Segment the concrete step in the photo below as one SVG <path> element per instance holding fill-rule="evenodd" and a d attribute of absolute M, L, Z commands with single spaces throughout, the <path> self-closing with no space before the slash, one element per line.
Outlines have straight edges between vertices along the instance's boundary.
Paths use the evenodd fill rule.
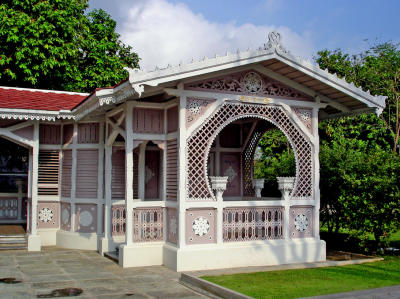
<path fill-rule="evenodd" d="M 12 238 L 4 239 L 0 238 L 0 244 L 18 244 L 25 243 L 28 241 L 24 238 Z"/>
<path fill-rule="evenodd" d="M 119 259 L 116 251 L 112 251 L 114 252 L 106 252 L 105 251 L 104 256 L 117 263 L 119 263 Z"/>
<path fill-rule="evenodd" d="M 11 250 L 26 250 L 27 248 L 27 246 L 0 246 L 0 251 Z"/>
<path fill-rule="evenodd" d="M 17 234 L 13 235 L 0 235 L 0 239 L 7 238 L 26 238 L 26 234 Z"/>

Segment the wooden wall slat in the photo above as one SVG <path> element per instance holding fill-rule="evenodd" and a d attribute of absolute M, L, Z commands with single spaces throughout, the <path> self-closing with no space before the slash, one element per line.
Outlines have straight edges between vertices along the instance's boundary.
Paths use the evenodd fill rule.
<path fill-rule="evenodd" d="M 76 198 L 97 198 L 98 180 L 98 149 L 78 149 L 77 152 L 76 189 Z"/>
<path fill-rule="evenodd" d="M 177 201 L 178 171 L 178 163 L 177 144 L 177 140 L 167 140 L 167 158 L 166 165 L 167 163 L 166 176 L 166 200 L 172 200 Z"/>

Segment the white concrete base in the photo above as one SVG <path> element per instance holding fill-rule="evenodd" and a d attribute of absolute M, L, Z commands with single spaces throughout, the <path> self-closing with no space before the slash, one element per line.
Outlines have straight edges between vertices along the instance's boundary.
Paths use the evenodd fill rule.
<path fill-rule="evenodd" d="M 56 245 L 60 247 L 72 249 L 93 250 L 98 250 L 98 237 L 96 233 L 84 233 L 70 232 L 59 230 L 56 235 L 57 240 L 56 241 Z"/>
<path fill-rule="evenodd" d="M 273 240 L 260 243 L 259 242 L 235 243 L 220 245 L 210 245 L 206 246 L 195 245 L 189 246 L 176 250 L 176 262 L 174 266 L 170 261 L 164 260 L 164 265 L 176 271 L 187 271 L 206 270 L 228 268 L 254 266 L 280 265 L 285 264 L 309 262 L 326 261 L 326 245 L 324 241 L 311 238 L 309 239 L 287 240 Z M 165 257 L 171 259 L 170 255 L 173 255 L 173 250 L 165 248 Z"/>
<path fill-rule="evenodd" d="M 154 243 L 150 244 L 146 243 L 142 244 L 133 244 L 128 246 L 124 244 L 120 246 L 119 255 L 119 265 L 124 268 L 127 267 L 139 267 L 146 266 L 163 265 L 163 243 Z"/>
<path fill-rule="evenodd" d="M 57 244 L 57 237 L 56 237 L 58 229 L 41 229 L 43 230 L 38 230 L 38 235 L 40 235 L 41 241 L 41 245 L 44 246 L 56 246 Z"/>
<path fill-rule="evenodd" d="M 41 239 L 39 235 L 30 235 L 32 234 L 28 235 L 28 251 L 41 251 Z"/>

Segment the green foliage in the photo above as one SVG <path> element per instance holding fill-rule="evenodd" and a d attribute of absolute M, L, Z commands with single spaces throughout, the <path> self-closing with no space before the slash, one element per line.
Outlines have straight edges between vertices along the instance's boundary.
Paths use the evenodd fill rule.
<path fill-rule="evenodd" d="M 273 197 L 280 196 L 280 191 L 279 193 L 276 177 L 283 176 L 295 176 L 295 158 L 289 142 L 284 134 L 280 130 L 276 128 L 267 131 L 261 138 L 258 145 L 261 148 L 262 152 L 261 158 L 257 161 L 255 161 L 254 174 L 255 178 L 265 178 L 265 185 L 262 196 L 269 196 Z"/>
<path fill-rule="evenodd" d="M 347 81 L 351 81 L 374 94 L 387 96 L 387 107 L 379 117 L 375 115 L 363 115 L 352 118 L 347 118 L 321 123 L 320 128 L 321 147 L 320 151 L 321 171 L 321 221 L 326 224 L 330 231 L 337 231 L 341 228 L 345 228 L 366 240 L 369 233 L 374 235 L 376 243 L 375 248 L 385 245 L 390 234 L 400 226 L 399 212 L 400 200 L 400 164 L 398 150 L 400 127 L 399 121 L 400 77 L 400 51 L 397 44 L 385 43 L 372 47 L 369 51 L 353 56 L 345 54 L 338 50 L 332 52 L 327 50 L 319 52 L 317 60 L 321 68 L 325 68 L 341 77 L 345 76 Z"/>
<path fill-rule="evenodd" d="M 123 67 L 137 67 L 139 59 L 130 46 L 126 46 L 119 40 L 119 36 L 115 31 L 116 23 L 103 10 L 95 10 L 86 15 L 85 12 L 88 7 L 87 0 L 58 0 L 54 1 L 32 0 L 4 0 L 0 6 L 0 85 L 79 91 L 91 91 L 94 87 L 114 85 L 127 77 Z"/>

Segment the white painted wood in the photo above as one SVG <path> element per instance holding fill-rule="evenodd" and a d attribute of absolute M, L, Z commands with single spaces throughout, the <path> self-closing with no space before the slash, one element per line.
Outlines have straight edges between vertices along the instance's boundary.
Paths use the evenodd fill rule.
<path fill-rule="evenodd" d="M 103 206 L 102 202 L 104 198 L 103 189 L 104 191 L 103 186 L 104 179 L 103 181 L 104 165 L 104 142 L 105 138 L 104 133 L 104 122 L 99 122 L 99 143 L 100 147 L 98 151 L 98 164 L 99 162 L 98 170 L 98 187 L 97 194 L 98 198 L 97 209 L 97 233 L 98 235 L 102 234 L 102 226 L 104 225 L 103 212 Z"/>
<path fill-rule="evenodd" d="M 76 182 L 77 162 L 77 149 L 75 146 L 72 150 L 72 157 L 71 178 L 71 199 L 75 200 L 76 198 Z M 74 232 L 75 228 L 76 211 L 76 207 L 75 202 L 71 203 L 71 232 Z M 73 132 L 73 139 L 72 143 L 77 146 L 78 127 L 77 123 L 74 123 Z"/>
<path fill-rule="evenodd" d="M 314 136 L 315 140 L 313 161 L 314 163 L 314 199 L 315 203 L 314 212 L 314 237 L 318 239 L 320 238 L 320 224 L 319 220 L 320 210 L 320 168 L 319 153 L 319 149 L 320 145 L 319 145 L 318 122 L 318 108 L 314 108 L 312 113 L 313 131 Z"/>
<path fill-rule="evenodd" d="M 182 248 L 186 246 L 185 242 L 186 240 L 185 236 L 186 212 L 186 147 L 186 106 L 187 100 L 186 96 L 182 96 L 180 99 L 178 129 L 178 168 L 178 206 L 179 204 L 178 212 L 179 222 L 178 220 L 179 230 L 178 235 L 179 235 L 177 247 Z"/>
<path fill-rule="evenodd" d="M 132 245 L 133 241 L 133 162 L 133 138 L 132 134 L 133 108 L 130 102 L 125 103 L 125 112 L 126 116 L 125 121 L 126 134 L 125 147 L 125 162 L 126 168 L 125 172 L 126 180 L 125 198 L 126 220 L 126 225 L 125 242 L 126 246 Z"/>
<path fill-rule="evenodd" d="M 286 111 L 289 115 L 293 122 L 297 123 L 296 124 L 300 129 L 303 134 L 310 140 L 313 145 L 315 145 L 315 139 L 314 137 L 309 131 L 304 124 L 299 118 L 293 111 L 290 106 L 286 105 L 287 104 L 282 104 L 282 106 Z"/>
<path fill-rule="evenodd" d="M 39 123 L 37 120 L 34 125 L 34 129 L 33 140 L 34 145 L 32 148 L 32 167 L 31 194 L 32 205 L 31 207 L 32 217 L 31 224 L 32 222 L 31 233 L 33 235 L 37 235 L 37 216 L 38 194 L 38 180 L 39 158 Z"/>

